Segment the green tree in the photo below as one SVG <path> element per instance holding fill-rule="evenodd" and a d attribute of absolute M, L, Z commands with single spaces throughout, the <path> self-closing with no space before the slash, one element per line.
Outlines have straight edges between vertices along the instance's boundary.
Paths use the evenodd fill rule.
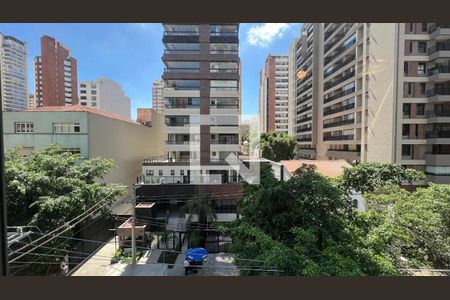
<path fill-rule="evenodd" d="M 17 149 L 7 151 L 5 158 L 6 195 L 9 225 L 35 225 L 45 232 L 56 228 L 66 223 L 102 200 L 107 199 L 109 204 L 115 198 L 125 193 L 125 187 L 115 184 L 105 184 L 98 181 L 108 174 L 114 166 L 114 162 L 108 159 L 98 158 L 87 160 L 81 159 L 79 154 L 61 153 L 59 146 L 51 145 L 41 151 L 33 153 L 30 157 L 23 157 L 17 153 Z M 100 212 L 105 214 L 109 212 L 109 205 L 105 205 Z"/>
<path fill-rule="evenodd" d="M 281 160 L 288 160 L 294 158 L 295 154 L 296 141 L 294 137 L 290 136 L 283 132 L 270 132 L 266 133 L 262 133 L 260 137 L 260 148 L 262 152 L 262 157 L 271 160 L 278 162 Z"/>
<path fill-rule="evenodd" d="M 369 163 L 361 163 L 351 168 L 344 168 L 343 175 L 337 181 L 346 189 L 364 193 L 367 192 L 372 192 L 381 187 L 392 184 L 399 185 L 403 183 L 411 183 L 425 180 L 425 176 L 422 172 L 412 169 L 406 168 L 397 164 L 371 162 Z"/>

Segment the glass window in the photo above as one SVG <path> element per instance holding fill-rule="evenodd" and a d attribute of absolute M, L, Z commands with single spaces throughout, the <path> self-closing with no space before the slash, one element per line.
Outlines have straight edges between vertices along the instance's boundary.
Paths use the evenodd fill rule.
<path fill-rule="evenodd" d="M 426 53 L 427 51 L 427 43 L 425 42 L 418 42 L 418 52 L 421 53 Z"/>
<path fill-rule="evenodd" d="M 163 170 L 159 170 L 159 172 L 158 170 L 159 176 L 163 176 Z"/>
<path fill-rule="evenodd" d="M 19 123 L 15 123 L 15 132 L 18 133 L 30 133 L 34 132 L 34 127 L 32 122 L 17 122 Z"/>
<path fill-rule="evenodd" d="M 54 133 L 79 133 L 81 128 L 79 123 L 54 123 Z"/>
<path fill-rule="evenodd" d="M 425 75 L 426 63 L 418 63 L 418 67 L 417 74 L 420 75 Z"/>

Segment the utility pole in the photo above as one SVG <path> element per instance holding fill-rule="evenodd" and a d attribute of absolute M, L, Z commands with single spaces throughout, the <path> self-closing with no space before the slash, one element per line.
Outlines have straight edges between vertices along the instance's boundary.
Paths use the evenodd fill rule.
<path fill-rule="evenodd" d="M 3 114 L 2 91 L 0 86 L 0 143 L 0 271 L 2 276 L 9 276 L 8 263 L 8 259 L 7 236 L 7 214 L 6 210 L 7 206 L 6 202 L 5 187 L 4 161 L 3 125 Z M 1 80 L 1 73 L 0 78 Z"/>

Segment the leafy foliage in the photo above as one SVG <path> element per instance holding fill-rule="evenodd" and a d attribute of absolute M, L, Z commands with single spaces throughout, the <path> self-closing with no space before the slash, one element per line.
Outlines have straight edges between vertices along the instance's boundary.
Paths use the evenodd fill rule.
<path fill-rule="evenodd" d="M 410 193 L 398 187 L 403 179 L 414 181 L 424 175 L 418 172 L 400 169 L 396 166 L 382 166 L 360 167 L 350 174 L 349 184 L 344 186 L 341 179 L 333 180 L 324 177 L 317 173 L 314 168 L 306 166 L 298 169 L 288 182 L 280 182 L 275 179 L 269 166 L 261 166 L 261 185 L 245 185 L 246 196 L 239 205 L 244 218 L 221 230 L 231 234 L 233 241 L 231 251 L 237 256 L 236 265 L 241 266 L 250 266 L 274 270 L 274 272 L 241 271 L 243 275 L 383 275 L 399 275 L 405 273 L 401 270 L 408 267 L 417 268 L 426 267 L 447 268 L 449 264 L 450 236 L 449 224 L 450 186 L 434 185 Z M 351 208 L 351 202 L 348 196 L 348 189 L 357 187 L 363 191 L 377 191 L 365 196 L 371 203 L 369 210 L 361 213 Z M 367 185 L 353 176 L 362 170 L 371 177 Z"/>
<path fill-rule="evenodd" d="M 386 185 L 399 185 L 403 182 L 412 184 L 411 183 L 425 180 L 425 176 L 422 172 L 412 169 L 406 168 L 397 164 L 392 164 L 372 162 L 368 163 L 362 163 L 350 168 L 345 168 L 339 182 L 348 190 L 352 189 L 358 192 L 372 192 Z"/>
<path fill-rule="evenodd" d="M 295 155 L 296 142 L 294 137 L 290 136 L 283 132 L 270 132 L 266 133 L 262 133 L 260 139 L 260 148 L 262 152 L 262 157 L 271 160 L 278 162 L 281 160 L 286 160 L 293 159 Z"/>
<path fill-rule="evenodd" d="M 112 160 L 98 158 L 84 160 L 78 155 L 67 153 L 61 153 L 59 146 L 51 145 L 41 151 L 34 153 L 28 157 L 23 157 L 17 153 L 17 149 L 8 151 L 5 156 L 6 195 L 8 212 L 8 225 L 35 225 L 45 232 L 56 228 L 66 223 L 102 200 L 108 198 L 110 204 L 115 197 L 124 194 L 125 190 L 123 186 L 112 184 L 107 185 L 96 180 L 101 179 L 110 172 L 114 165 Z M 105 205 L 101 211 L 103 213 L 108 213 L 109 206 Z"/>

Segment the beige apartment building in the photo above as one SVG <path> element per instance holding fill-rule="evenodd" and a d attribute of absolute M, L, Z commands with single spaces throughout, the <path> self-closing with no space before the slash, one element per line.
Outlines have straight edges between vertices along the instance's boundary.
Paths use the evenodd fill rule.
<path fill-rule="evenodd" d="M 344 159 L 350 162 L 366 161 L 393 162 L 424 171 L 430 180 L 439 183 L 450 182 L 450 24 L 426 23 L 310 23 L 303 26 L 301 36 L 291 44 L 289 59 L 296 67 L 290 73 L 290 109 L 293 113 L 289 133 L 297 137 L 300 157 L 314 159 Z"/>

